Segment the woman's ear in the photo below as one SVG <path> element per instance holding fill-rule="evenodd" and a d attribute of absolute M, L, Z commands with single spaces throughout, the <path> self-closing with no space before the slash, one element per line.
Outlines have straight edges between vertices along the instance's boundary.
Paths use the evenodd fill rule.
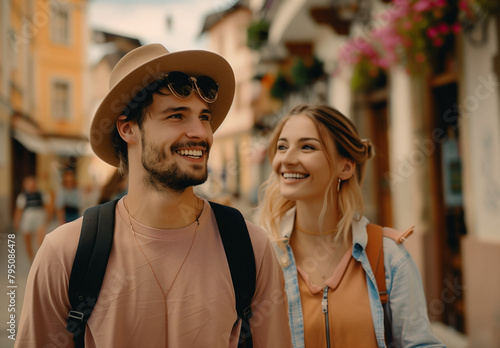
<path fill-rule="evenodd" d="M 342 158 L 340 162 L 342 168 L 339 174 L 339 178 L 344 181 L 350 179 L 354 174 L 356 167 L 356 166 L 353 160 L 346 158 Z"/>
<path fill-rule="evenodd" d="M 136 133 L 133 126 L 136 124 L 131 121 L 126 121 L 127 117 L 123 115 L 119 116 L 116 122 L 116 127 L 122 139 L 129 144 L 133 144 L 137 142 L 136 135 Z"/>

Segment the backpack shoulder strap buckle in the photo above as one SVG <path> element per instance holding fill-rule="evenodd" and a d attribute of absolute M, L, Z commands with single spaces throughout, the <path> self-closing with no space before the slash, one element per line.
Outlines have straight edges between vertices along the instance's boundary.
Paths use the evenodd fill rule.
<path fill-rule="evenodd" d="M 403 232 L 400 232 L 394 229 L 386 227 L 383 228 L 383 236 L 386 237 L 393 239 L 397 244 L 401 244 L 406 240 L 413 234 L 414 230 L 414 224 L 407 229 Z"/>
<path fill-rule="evenodd" d="M 73 310 L 70 310 L 68 314 L 68 320 L 75 320 L 81 322 L 83 322 L 84 318 L 84 314 L 81 312 Z"/>

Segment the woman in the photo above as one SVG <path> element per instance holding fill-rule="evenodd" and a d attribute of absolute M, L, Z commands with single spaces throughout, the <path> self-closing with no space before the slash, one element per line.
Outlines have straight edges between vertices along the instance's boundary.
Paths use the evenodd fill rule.
<path fill-rule="evenodd" d="M 23 190 L 17 197 L 13 221 L 15 230 L 20 231 L 23 236 L 26 249 L 29 260 L 33 261 L 35 253 L 33 247 L 33 236 L 36 235 L 37 241 L 37 250 L 41 243 L 45 235 L 47 227 L 49 223 L 50 211 L 50 196 L 38 189 L 35 176 L 30 175 L 24 178 L 23 183 Z"/>
<path fill-rule="evenodd" d="M 271 139 L 268 152 L 273 171 L 265 186 L 265 195 L 260 207 L 260 222 L 270 234 L 285 276 L 289 307 L 289 318 L 295 348 L 304 347 L 445 347 L 431 332 L 421 280 L 416 266 L 403 246 L 388 238 L 384 238 L 384 256 L 385 274 L 392 318 L 393 342 L 386 343 L 384 337 L 384 315 L 375 280 L 365 249 L 367 242 L 367 220 L 363 215 L 363 200 L 360 186 L 363 180 L 365 165 L 372 155 L 371 146 L 367 140 L 362 140 L 353 124 L 337 110 L 327 106 L 298 105 L 277 126 Z"/>

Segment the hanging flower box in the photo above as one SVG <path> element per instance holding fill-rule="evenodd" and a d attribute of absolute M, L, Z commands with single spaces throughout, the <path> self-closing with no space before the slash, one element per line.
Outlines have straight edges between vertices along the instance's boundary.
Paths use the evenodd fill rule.
<path fill-rule="evenodd" d="M 374 23 L 385 23 L 385 25 L 377 27 L 371 30 L 363 37 L 355 37 L 346 42 L 340 52 L 338 70 L 345 66 L 354 66 L 354 73 L 352 86 L 356 89 L 363 89 L 375 83 L 372 79 L 385 75 L 385 71 L 392 65 L 402 65 L 409 74 L 420 74 L 427 71 L 438 71 L 444 68 L 435 64 L 442 61 L 453 49 L 455 36 L 461 29 L 461 23 L 464 18 L 469 18 L 473 12 L 469 1 L 463 0 L 394 0 L 392 8 L 377 15 L 372 19 Z M 488 2 L 488 0 L 474 0 Z"/>

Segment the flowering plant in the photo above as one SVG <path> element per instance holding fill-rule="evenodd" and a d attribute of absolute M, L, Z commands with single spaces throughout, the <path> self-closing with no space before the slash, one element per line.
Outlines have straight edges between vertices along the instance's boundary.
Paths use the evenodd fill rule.
<path fill-rule="evenodd" d="M 435 62 L 438 55 L 446 51 L 453 42 L 454 37 L 461 29 L 461 18 L 472 15 L 470 0 L 394 0 L 393 5 L 389 10 L 378 13 L 372 20 L 375 24 L 374 28 L 346 42 L 341 49 L 339 59 L 339 69 L 344 65 L 350 65 L 355 67 L 353 80 L 371 79 L 392 65 L 401 64 L 411 74 L 420 73 L 428 69 L 432 69 L 432 62 Z M 363 83 L 353 83 L 353 87 L 365 87 L 370 84 L 368 80 Z"/>

